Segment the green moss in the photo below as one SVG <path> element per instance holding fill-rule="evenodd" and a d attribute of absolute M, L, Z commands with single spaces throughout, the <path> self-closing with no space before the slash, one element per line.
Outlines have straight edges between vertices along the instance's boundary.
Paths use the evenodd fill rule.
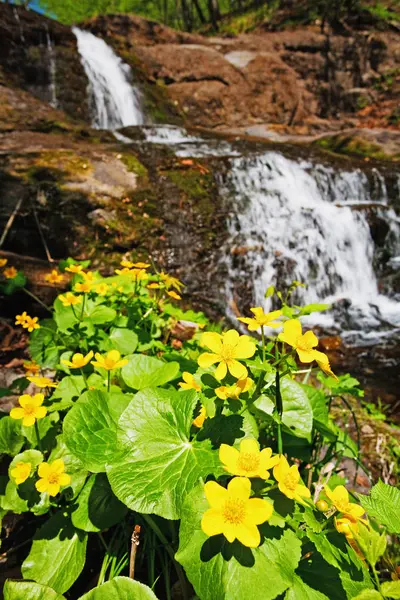
<path fill-rule="evenodd" d="M 200 170 L 196 169 L 179 169 L 175 170 L 165 171 L 163 174 L 167 176 L 171 181 L 191 199 L 202 200 L 200 199 L 208 198 L 209 194 L 209 187 L 211 183 L 211 177 L 208 173 L 204 173 Z"/>
<path fill-rule="evenodd" d="M 356 156 L 364 158 L 371 158 L 379 160 L 385 160 L 396 161 L 400 159 L 400 154 L 393 155 L 389 155 L 385 153 L 380 145 L 366 140 L 357 136 L 336 135 L 338 136 L 330 136 L 317 140 L 314 144 L 330 152 L 352 156 Z"/>
<path fill-rule="evenodd" d="M 137 174 L 141 178 L 145 178 L 147 181 L 148 175 L 148 171 L 144 165 L 132 154 L 122 154 L 121 159 L 129 171 Z"/>

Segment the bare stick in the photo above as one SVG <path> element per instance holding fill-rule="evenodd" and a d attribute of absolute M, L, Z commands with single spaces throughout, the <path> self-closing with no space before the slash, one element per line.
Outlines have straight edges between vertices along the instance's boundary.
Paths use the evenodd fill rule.
<path fill-rule="evenodd" d="M 5 240 L 8 233 L 12 226 L 16 216 L 21 206 L 23 201 L 23 197 L 21 197 L 18 201 L 16 205 L 14 210 L 10 216 L 6 224 L 1 237 L 0 240 L 0 248 L 1 248 Z"/>
<path fill-rule="evenodd" d="M 32 201 L 32 208 L 35 220 L 41 240 L 48 260 L 48 262 L 53 263 L 54 259 L 52 258 L 48 247 L 39 221 L 34 203 Z"/>
<path fill-rule="evenodd" d="M 131 550 L 130 554 L 129 575 L 130 579 L 134 579 L 135 564 L 137 549 L 141 540 L 139 540 L 141 527 L 139 525 L 135 525 L 131 539 Z"/>

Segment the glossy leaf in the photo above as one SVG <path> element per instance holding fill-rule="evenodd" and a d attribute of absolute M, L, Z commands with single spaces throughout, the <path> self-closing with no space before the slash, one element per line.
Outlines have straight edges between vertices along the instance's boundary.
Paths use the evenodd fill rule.
<path fill-rule="evenodd" d="M 157 598 L 149 587 L 126 577 L 117 577 L 83 595 L 79 600 L 157 600 Z"/>
<path fill-rule="evenodd" d="M 98 532 L 109 528 L 122 520 L 127 513 L 127 509 L 115 496 L 105 475 L 101 473 L 89 478 L 76 501 L 76 509 L 71 516 L 73 525 L 78 528 L 88 532 Z"/>
<path fill-rule="evenodd" d="M 125 357 L 129 360 L 128 364 L 123 367 L 121 371 L 123 379 L 128 386 L 136 390 L 140 390 L 149 387 L 158 387 L 176 378 L 179 372 L 179 364 L 175 362 L 166 363 L 153 357 L 140 354 L 136 354 Z"/>
<path fill-rule="evenodd" d="M 24 438 L 21 432 L 21 422 L 11 418 L 8 416 L 3 416 L 0 420 L 0 454 L 7 454 L 13 457 L 21 449 L 24 442 Z"/>
<path fill-rule="evenodd" d="M 374 517 L 392 533 L 400 533 L 400 490 L 394 487 L 380 481 L 372 488 L 369 496 L 359 495 L 360 503 L 370 516 Z"/>
<path fill-rule="evenodd" d="M 3 590 L 4 600 L 65 600 L 64 596 L 57 593 L 49 587 L 34 582 L 18 581 L 6 580 Z"/>

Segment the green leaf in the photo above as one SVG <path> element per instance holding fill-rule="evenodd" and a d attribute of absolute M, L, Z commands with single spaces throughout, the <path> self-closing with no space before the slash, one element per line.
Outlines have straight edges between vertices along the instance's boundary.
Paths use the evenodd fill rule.
<path fill-rule="evenodd" d="M 282 421 L 291 434 L 297 437 L 310 440 L 313 422 L 313 415 L 310 402 L 306 393 L 300 384 L 295 381 L 285 377 L 281 381 L 280 385 L 283 407 Z M 268 415 L 272 416 L 274 409 L 274 402 L 268 397 L 263 395 L 253 404 L 258 410 Z"/>
<path fill-rule="evenodd" d="M 326 595 L 310 587 L 297 575 L 296 575 L 294 579 L 294 583 L 287 592 L 285 596 L 285 600 L 330 600 Z"/>
<path fill-rule="evenodd" d="M 158 387 L 176 378 L 179 372 L 179 364 L 175 362 L 166 363 L 153 357 L 140 354 L 136 354 L 125 357 L 129 360 L 128 364 L 122 367 L 121 373 L 124 381 L 128 386 L 136 390 L 140 390 L 149 387 Z"/>
<path fill-rule="evenodd" d="M 361 504 L 368 514 L 370 516 L 374 517 L 392 533 L 400 533 L 400 490 L 394 487 L 380 481 L 371 489 L 370 496 L 358 495 Z"/>
<path fill-rule="evenodd" d="M 122 520 L 127 512 L 126 508 L 115 496 L 105 475 L 101 473 L 96 475 L 92 475 L 87 481 L 76 502 L 77 506 L 76 510 L 71 515 L 73 525 L 78 528 L 88 532 L 97 532 L 111 527 Z"/>
<path fill-rule="evenodd" d="M 255 549 L 246 548 L 237 541 L 232 544 L 228 543 L 222 536 L 207 537 L 201 529 L 201 517 L 209 507 L 205 497 L 203 485 L 198 485 L 187 497 L 183 506 L 180 529 L 180 545 L 175 558 L 183 567 L 200 600 L 243 600 L 249 598 L 253 600 L 272 600 L 287 590 L 295 582 L 295 571 L 301 555 L 301 543 L 293 531 L 286 530 L 282 535 L 282 531 L 268 526 L 261 528 L 266 536 L 271 535 L 279 537 L 265 537 L 261 546 Z"/>
<path fill-rule="evenodd" d="M 52 451 L 49 458 L 49 462 L 52 462 L 57 459 L 62 459 L 64 462 L 65 472 L 71 476 L 71 482 L 68 488 L 63 489 L 63 494 L 66 494 L 70 500 L 76 497 L 80 492 L 83 487 L 87 477 L 87 470 L 79 459 L 70 451 L 65 442 L 63 435 L 58 435 L 56 446 Z"/>
<path fill-rule="evenodd" d="M 157 600 L 157 598 L 149 587 L 126 577 L 117 577 L 107 582 L 85 594 L 79 600 Z"/>
<path fill-rule="evenodd" d="M 321 312 L 327 310 L 331 308 L 331 305 L 327 304 L 319 303 L 312 303 L 314 304 L 309 304 L 301 308 L 299 315 L 299 316 L 303 316 L 308 315 L 314 312 Z"/>
<path fill-rule="evenodd" d="M 21 432 L 21 422 L 16 420 L 8 416 L 3 416 L 0 421 L 0 454 L 7 454 L 13 456 L 20 451 L 24 442 L 24 438 Z"/>
<path fill-rule="evenodd" d="M 201 441 L 209 438 L 213 446 L 217 448 L 223 443 L 230 445 L 233 445 L 237 438 L 242 438 L 245 434 L 242 428 L 244 419 L 243 416 L 235 414 L 233 415 L 225 415 L 221 414 L 214 417 L 206 419 L 201 429 L 197 435 L 197 439 Z"/>
<path fill-rule="evenodd" d="M 356 596 L 351 598 L 353 599 L 351 600 L 383 600 L 382 596 L 379 592 L 374 589 L 367 589 L 369 590 L 364 590 Z"/>
<path fill-rule="evenodd" d="M 86 469 L 95 473 L 104 472 L 106 464 L 110 463 L 117 452 L 117 421 L 131 399 L 132 395 L 117 393 L 109 393 L 96 390 L 92 390 L 84 393 L 65 417 L 63 427 L 64 439 L 69 449 L 82 463 Z"/>
<path fill-rule="evenodd" d="M 129 329 L 123 328 L 112 328 L 109 338 L 110 342 L 111 342 L 110 349 L 115 349 L 119 351 L 122 355 L 133 354 L 137 348 L 138 342 L 138 337 L 135 332 Z"/>
<path fill-rule="evenodd" d="M 379 559 L 385 552 L 387 543 L 386 538 L 386 533 L 380 534 L 371 527 L 371 528 L 365 526 L 360 523 L 358 531 L 356 536 L 356 540 L 362 552 L 365 556 L 367 560 L 371 565 L 375 565 Z"/>
<path fill-rule="evenodd" d="M 54 319 L 56 323 L 58 330 L 62 333 L 67 333 L 69 329 L 74 327 L 79 321 L 78 315 L 80 316 L 82 308 L 82 303 L 74 306 L 64 306 L 60 299 L 58 297 L 54 303 Z"/>
<path fill-rule="evenodd" d="M 11 510 L 18 514 L 29 511 L 29 510 L 38 515 L 48 512 L 50 503 L 47 494 L 41 494 L 35 489 L 34 477 L 35 471 L 38 465 L 43 461 L 43 457 L 42 453 L 34 449 L 29 449 L 15 456 L 9 466 L 8 471 L 10 480 L 7 485 L 5 496 L 2 500 L 2 507 L 6 510 Z M 18 462 L 31 463 L 31 475 L 23 484 L 16 485 L 15 481 L 11 475 L 11 471 L 15 468 Z"/>
<path fill-rule="evenodd" d="M 8 279 L 6 282 L 1 284 L 1 288 L 4 294 L 10 295 L 16 291 L 16 290 L 25 286 L 27 281 L 25 275 L 20 271 L 18 271 L 16 276 L 12 279 Z"/>
<path fill-rule="evenodd" d="M 212 450 L 210 442 L 190 441 L 190 431 L 198 395 L 194 391 L 182 392 L 159 389 L 146 389 L 138 393 L 121 416 L 118 425 L 118 444 L 121 448 L 121 454 L 107 471 L 111 486 L 117 497 L 131 509 L 147 514 L 154 513 L 168 519 L 177 519 L 180 515 L 183 501 L 187 493 L 198 483 L 199 479 L 211 473 L 218 473 L 222 471 L 217 452 Z"/>
<path fill-rule="evenodd" d="M 81 395 L 83 391 L 86 387 L 85 382 L 83 376 L 79 375 L 71 375 L 63 378 L 55 390 L 50 399 L 51 403 L 55 400 L 60 399 L 70 402 L 77 399 Z"/>
<path fill-rule="evenodd" d="M 40 329 L 34 330 L 30 336 L 29 343 L 29 347 L 31 358 L 44 368 L 55 368 L 59 361 L 59 351 L 55 339 L 55 335 L 56 323 L 51 319 L 47 319 L 40 322 L 42 327 Z M 51 330 L 54 330 L 54 336 L 51 331 Z"/>
<path fill-rule="evenodd" d="M 4 600 L 65 600 L 65 597 L 56 592 L 49 587 L 33 582 L 18 581 L 6 580 L 3 591 L 4 596 Z"/>
<path fill-rule="evenodd" d="M 397 581 L 385 582 L 381 585 L 381 589 L 384 596 L 392 599 L 399 600 L 400 598 L 400 580 L 395 580 Z"/>
<path fill-rule="evenodd" d="M 47 521 L 35 535 L 30 552 L 22 565 L 22 574 L 25 579 L 30 579 L 50 587 L 60 594 L 68 590 L 79 576 L 85 564 L 86 555 L 87 533 L 77 531 L 62 513 L 58 512 Z"/>
<path fill-rule="evenodd" d="M 115 309 L 101 304 L 88 309 L 85 313 L 84 321 L 88 320 L 94 325 L 101 325 L 112 322 L 116 317 L 117 313 L 116 313 Z"/>
<path fill-rule="evenodd" d="M 309 385 L 301 384 L 307 395 L 310 402 L 313 414 L 313 426 L 328 439 L 331 441 L 336 441 L 337 436 L 331 420 L 329 416 L 328 399 L 326 395 L 322 390 Z"/>

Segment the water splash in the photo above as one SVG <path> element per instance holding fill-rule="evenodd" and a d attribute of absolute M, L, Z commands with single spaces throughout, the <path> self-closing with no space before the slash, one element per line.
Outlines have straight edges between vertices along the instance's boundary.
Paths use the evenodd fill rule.
<path fill-rule="evenodd" d="M 19 27 L 20 37 L 21 42 L 24 43 L 25 43 L 25 39 L 23 29 L 23 28 L 19 15 L 18 10 L 14 5 L 13 9 L 13 13 L 16 21 Z"/>
<path fill-rule="evenodd" d="M 90 101 L 93 112 L 93 127 L 112 130 L 128 126 L 142 124 L 144 120 L 141 104 L 140 93 L 137 87 L 132 85 L 130 67 L 119 58 L 105 41 L 89 32 L 75 27 L 72 30 L 77 39 L 79 51 L 81 55 L 82 63 L 89 80 L 89 89 Z"/>
<path fill-rule="evenodd" d="M 296 300 L 302 303 L 345 301 L 346 307 L 345 314 L 315 315 L 312 320 L 329 327 L 339 318 L 341 328 L 351 331 L 365 329 L 369 331 L 387 326 L 391 331 L 400 325 L 400 303 L 380 294 L 374 267 L 375 247 L 364 208 L 365 204 L 377 205 L 389 226 L 394 255 L 400 249 L 400 227 L 394 211 L 389 207 L 384 179 L 376 171 L 373 186 L 362 171 L 336 171 L 323 165 L 315 165 L 308 162 L 291 160 L 275 152 L 268 152 L 263 154 L 231 159 L 231 170 L 221 188 L 232 204 L 229 226 L 230 238 L 226 254 L 226 265 L 229 274 L 226 294 L 229 302 L 241 296 L 236 284 L 251 281 L 253 303 L 271 309 L 271 300 L 263 298 L 267 287 L 272 284 L 282 289 L 295 280 L 308 283 L 307 288 L 298 288 Z"/>
<path fill-rule="evenodd" d="M 46 24 L 46 32 L 47 48 L 49 59 L 50 83 L 49 87 L 50 95 L 50 104 L 53 108 L 57 108 L 58 105 L 56 91 L 56 59 L 55 52 L 48 29 L 47 22 Z"/>

